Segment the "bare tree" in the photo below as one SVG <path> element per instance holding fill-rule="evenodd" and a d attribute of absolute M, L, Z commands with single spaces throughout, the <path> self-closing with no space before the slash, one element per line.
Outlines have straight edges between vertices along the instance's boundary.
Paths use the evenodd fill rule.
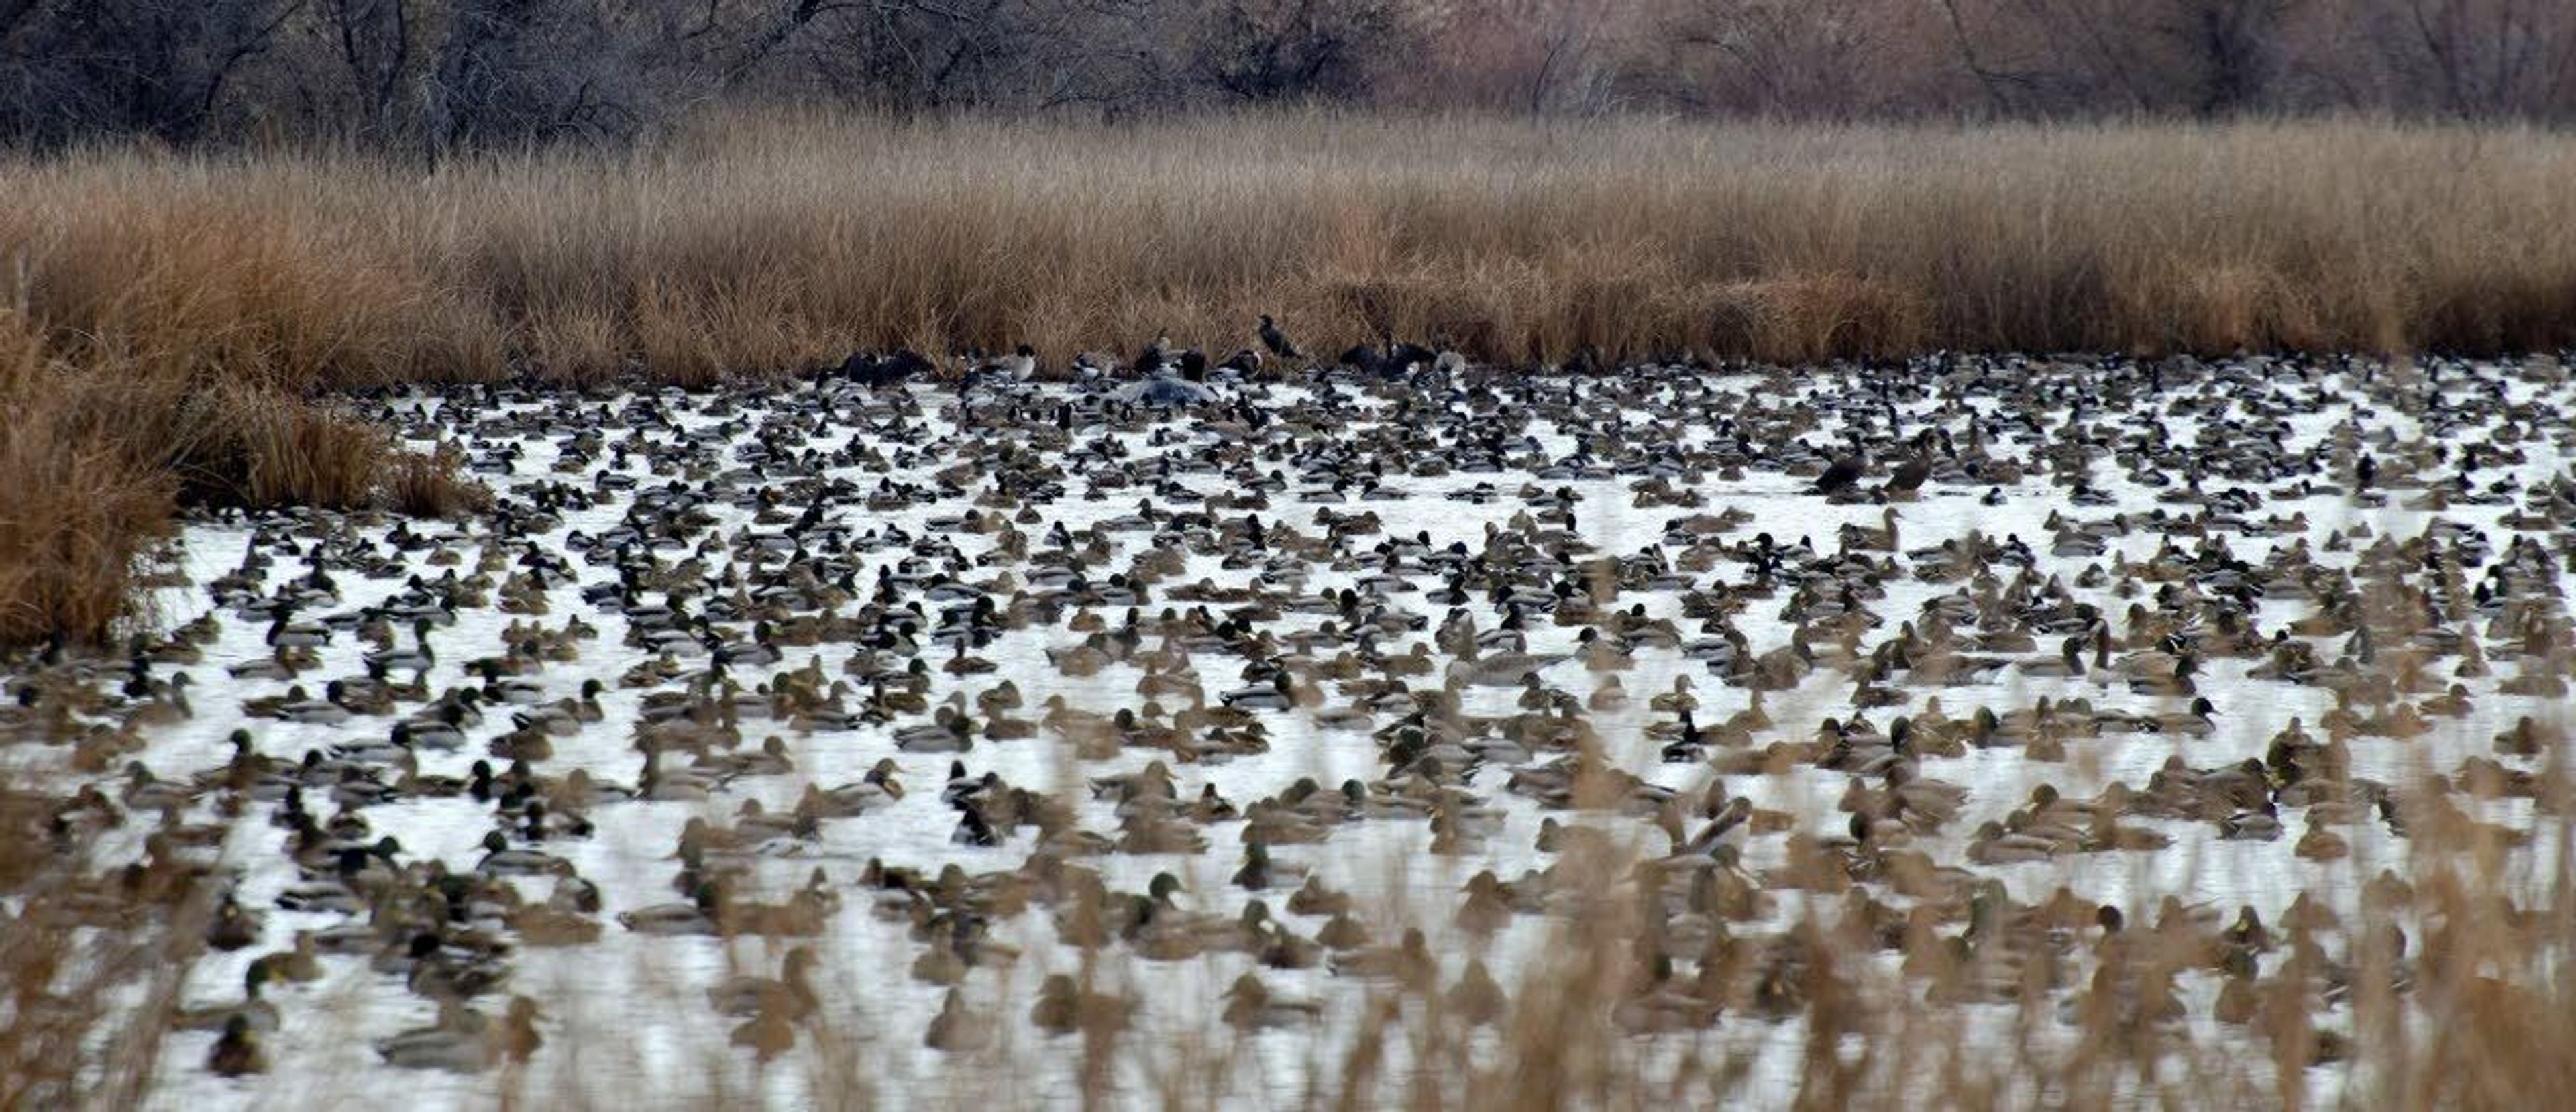
<path fill-rule="evenodd" d="M 2349 108 L 2454 116 L 2576 117 L 2576 4 L 2563 0 L 0 0 L 0 144 L 43 147 L 100 135 L 146 136 L 176 144 L 222 143 L 253 135 L 335 141 L 424 155 L 495 144 L 614 141 L 676 125 L 709 104 L 823 103 L 897 113 L 1077 111 L 1111 117 L 1248 103 L 1302 100 L 1530 112 L 1600 111 L 1643 100 L 1710 114 L 1833 118 L 1979 116 L 2071 117 L 2145 113 L 2209 116 Z"/>
<path fill-rule="evenodd" d="M 570 140 L 616 139 L 636 132 L 653 114 L 643 91 L 650 77 L 649 55 L 619 33 L 629 28 L 613 0 L 451 0 L 443 33 L 434 49 L 424 97 L 424 132 L 433 148 Z"/>
<path fill-rule="evenodd" d="M 2284 26 L 2304 0 L 1939 0 L 1959 65 L 1973 77 L 1989 109 L 2009 115 L 2061 116 L 2111 113 L 2188 113 L 2213 117 L 2269 107 L 2286 48 Z"/>
<path fill-rule="evenodd" d="M 2576 111 L 2576 8 L 2554 0 L 2365 0 L 2351 6 L 2350 16 L 2365 31 L 2367 52 L 2386 68 L 2379 88 L 2392 107 L 2428 110 L 2458 116 L 2509 115 L 2560 119 Z"/>
<path fill-rule="evenodd" d="M 0 9 L 0 38 L 5 38 L 13 84 L 0 89 L 10 100 L 1 110 L 18 133 L 59 139 L 94 132 L 144 134 L 175 142 L 193 142 L 219 130 L 235 78 L 275 46 L 282 28 L 301 8 L 304 0 L 8 0 Z"/>
<path fill-rule="evenodd" d="M 1227 0 L 1213 16 L 1193 58 L 1193 72 L 1214 89 L 1234 99 L 1250 102 L 1316 99 L 1356 100 L 1366 94 L 1378 66 L 1406 64 L 1409 46 L 1403 9 L 1395 0 Z"/>
<path fill-rule="evenodd" d="M 2185 93 L 2194 111 L 2203 116 L 2225 116 L 2263 105 L 2278 69 L 2283 46 L 2280 33 L 2297 0 L 2166 0 L 2161 12 L 2154 13 L 2152 26 L 2179 58 L 2178 75 L 2187 83 Z"/>
<path fill-rule="evenodd" d="M 1703 0 L 1668 15 L 1663 36 L 1675 53 L 1665 72 L 1676 81 L 1671 95 L 1699 111 L 1779 117 L 1847 118 L 1861 114 L 1873 103 L 1864 87 L 1885 23 L 1874 18 L 1885 5 L 1873 0 Z"/>
<path fill-rule="evenodd" d="M 389 140 L 410 130 L 411 121 L 402 104 L 409 83 L 416 82 L 415 61 L 427 21 L 426 0 L 316 0 L 315 29 L 325 39 L 346 80 L 355 116 L 352 136 L 363 142 Z"/>

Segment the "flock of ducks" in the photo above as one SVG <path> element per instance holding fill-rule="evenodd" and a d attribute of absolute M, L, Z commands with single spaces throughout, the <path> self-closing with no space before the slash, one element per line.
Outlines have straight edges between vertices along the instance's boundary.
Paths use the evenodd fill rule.
<path fill-rule="evenodd" d="M 926 358 L 866 355 L 790 388 L 601 396 L 470 385 L 367 402 L 407 438 L 451 443 L 496 499 L 459 524 L 307 512 L 203 514 L 172 582 L 212 609 L 103 658 L 57 649 L 10 672 L 0 734 L 57 748 L 83 783 L 44 816 L 50 838 L 123 829 L 141 839 L 108 884 L 203 894 L 206 945 L 248 959 L 238 985 L 180 1011 L 214 1074 L 259 1074 L 279 1034 L 311 1022 L 294 986 L 329 976 L 416 996 L 426 1022 L 369 1036 L 387 1067 L 479 1073 L 543 1055 L 551 1004 L 531 956 L 648 936 L 660 947 L 776 939 L 778 965 L 707 985 L 703 1013 L 757 1062 L 791 1053 L 849 1007 L 849 974 L 936 986 L 937 1011 L 905 1037 L 942 1052 L 986 1048 L 1013 1022 L 1047 1034 L 1114 1031 L 1173 1011 L 1164 964 L 1212 963 L 1229 988 L 1207 1007 L 1238 1032 L 1318 1027 L 1341 988 L 1438 996 L 1458 1023 L 1502 1022 L 1515 978 L 1490 941 L 1595 912 L 1608 873 L 1629 916 L 1611 1019 L 1639 1034 L 1799 1017 L 1837 949 L 1899 951 L 1908 985 L 1936 1002 L 2005 1001 L 2036 986 L 2078 1016 L 2148 1031 L 2277 1024 L 2277 997 L 2313 1002 L 2315 1059 L 2342 1053 L 2330 1015 L 2360 979 L 2412 985 L 2421 949 L 2296 880 L 2378 844 L 2522 848 L 2554 789 L 2555 719 L 2576 650 L 2558 583 L 2576 515 L 2564 374 L 2553 366 L 1957 357 L 1807 368 L 1645 366 L 1578 377 L 1509 375 L 1391 340 L 1317 367 L 1266 317 L 1254 347 L 1218 366 L 1158 339 L 1122 371 L 1099 359 L 1050 384 L 1028 349 L 937 382 Z M 2144 906 L 2083 889 L 2126 859 L 2239 843 L 2283 880 L 2231 909 L 2178 889 Z M 1333 851 L 1373 830 L 1467 878 L 1401 930 L 1370 910 L 1370 864 Z M 649 876 L 583 865 L 638 815 L 666 832 Z M 429 800 L 480 827 L 442 855 L 390 814 Z M 2425 881 L 2380 854 L 2348 897 L 2402 909 Z M 1132 954 L 1123 984 L 1054 954 Z M 900 932 L 900 953 L 850 943 L 854 922 Z M 1013 965 L 1032 992 L 989 1003 Z M 947 827 L 903 845 L 881 830 Z"/>

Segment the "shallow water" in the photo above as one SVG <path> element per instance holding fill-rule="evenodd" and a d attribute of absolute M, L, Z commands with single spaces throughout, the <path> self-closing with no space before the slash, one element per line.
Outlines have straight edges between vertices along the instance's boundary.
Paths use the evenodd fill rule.
<path fill-rule="evenodd" d="M 151 1102 L 191 1110 L 364 1096 L 398 1087 L 408 1104 L 475 1104 L 576 1086 L 594 1099 L 646 1108 L 736 1097 L 780 1105 L 834 1104 L 848 1097 L 855 1064 L 879 1099 L 1068 1104 L 1080 1099 L 1080 1039 L 1050 1039 L 1025 1022 L 1036 983 L 1082 956 L 1058 941 L 1042 908 L 995 925 L 1017 961 L 976 970 L 965 997 L 999 1021 L 995 1046 L 970 1056 L 927 1050 L 920 1037 L 947 991 L 906 973 L 922 948 L 853 884 L 866 861 L 977 873 L 1019 867 L 1036 843 L 1025 829 L 991 849 L 952 841 L 958 814 L 939 799 L 950 757 L 900 752 L 891 725 L 801 734 L 782 721 L 745 719 L 744 745 L 783 738 L 796 770 L 741 778 L 705 802 L 635 802 L 595 807 L 596 834 L 542 846 L 599 886 L 607 929 L 599 943 L 562 949 L 522 948 L 505 990 L 541 1001 L 548 1044 L 524 1074 L 400 1072 L 380 1064 L 373 1041 L 432 1019 L 433 1008 L 358 958 L 327 958 L 321 979 L 273 990 L 284 1027 L 268 1043 L 275 1067 L 266 1077 L 227 1082 L 198 1069 L 212 1036 L 177 1035 Z M 1239 479 L 1210 465 L 1230 444 L 1282 448 L 1256 465 L 1285 479 L 1262 518 L 1276 527 L 1315 532 L 1317 511 L 1378 515 L 1383 533 L 1478 549 L 1541 499 L 1568 488 L 1577 496 L 1574 533 L 1598 554 L 1632 554 L 1667 544 L 1665 525 L 1690 513 L 1744 510 L 1752 520 L 1726 539 L 1762 533 L 1830 555 L 1844 526 L 1877 527 L 1888 506 L 1827 501 L 1788 472 L 1695 473 L 1701 509 L 1637 508 L 1629 491 L 1648 465 L 1583 454 L 1584 437 L 1543 414 L 1510 431 L 1506 467 L 1404 475 L 1419 460 L 1392 460 L 1379 497 L 1313 504 L 1300 496 L 1330 479 L 1312 448 L 1395 419 L 1392 400 L 1337 383 L 1336 428 L 1246 432 L 1221 413 L 1126 419 L 1086 412 L 1072 431 L 1080 451 L 1053 451 L 1042 462 L 1065 468 L 1063 495 L 1038 508 L 1048 528 L 1116 527 L 1149 494 L 1130 474 L 1162 474 L 1164 510 Z M 934 486 L 959 461 L 960 396 L 913 386 L 896 396 L 830 388 L 834 420 L 799 444 L 779 434 L 818 396 L 812 386 L 713 405 L 673 394 L 674 428 L 606 431 L 609 438 L 692 445 L 687 472 L 656 471 L 644 451 L 619 468 L 566 455 L 576 422 L 541 429 L 545 414 L 601 421 L 639 399 L 395 398 L 391 405 L 416 447 L 451 438 L 465 445 L 508 505 L 539 480 L 589 488 L 613 469 L 648 488 L 677 479 L 728 494 L 782 481 L 750 472 L 744 450 L 756 444 L 830 456 L 842 447 L 910 457 L 885 467 L 854 460 L 821 467 L 812 478 L 849 480 L 829 516 L 862 541 L 850 550 L 863 588 L 916 552 L 956 559 L 956 578 L 989 585 L 994 534 L 939 531 L 992 484 L 978 471 L 953 495 L 869 509 L 880 482 Z M 782 898 L 818 867 L 845 896 L 828 929 L 813 942 L 823 1022 L 842 1049 L 822 1055 L 813 1032 L 766 1069 L 727 1045 L 730 1022 L 705 1007 L 702 989 L 738 971 L 773 973 L 783 944 L 621 930 L 615 916 L 677 898 L 670 883 L 681 824 L 696 816 L 727 822 L 745 799 L 790 810 L 807 784 L 859 779 L 881 757 L 911 790 L 880 812 L 824 823 L 819 837 L 752 860 L 759 898 Z M 1319 1000 L 1325 1020 L 1239 1041 L 1218 1022 L 1219 992 L 1253 963 L 1240 955 L 1137 961 L 1113 947 L 1100 972 L 1105 986 L 1124 986 L 1144 1003 L 1112 1083 L 1127 1104 L 1161 1104 L 1156 1085 L 1176 1073 L 1211 1097 L 1296 1104 L 1337 1084 L 1354 1029 L 1374 989 L 1322 970 L 1262 974 L 1281 993 Z M 1504 788 L 1510 769 L 1488 766 L 1465 785 L 1501 813 L 1499 828 L 1477 853 L 1430 854 L 1423 821 L 1374 820 L 1341 827 L 1326 843 L 1275 847 L 1369 907 L 1381 942 L 1420 922 L 1441 958 L 1444 985 L 1480 952 L 1506 987 L 1561 943 L 1567 923 L 1523 914 L 1478 944 L 1449 925 L 1456 891 L 1479 869 L 1508 879 L 1550 863 L 1533 845 L 1545 811 Z M 2409 847 L 2376 822 L 2341 828 L 2352 859 L 2314 864 L 2292 854 L 2304 823 L 2284 807 L 2279 841 L 2223 840 L 2214 824 L 2130 819 L 2171 836 L 2161 852 L 2082 854 L 1976 870 L 2035 903 L 2061 886 L 2144 919 L 2166 893 L 2221 909 L 2253 906 L 2268 922 L 2300 891 L 2350 919 L 2362 884 Z M 2138 786 L 2172 755 L 2201 769 L 2261 757 L 2293 716 L 2315 730 L 2335 696 L 2321 688 L 2249 678 L 2254 659 L 2211 659 L 2197 687 L 2219 709 L 2207 738 L 2125 733 L 2070 741 L 2065 762 L 2040 762 L 2018 747 L 1924 758 L 1920 773 L 1970 792 L 1959 819 L 1914 845 L 1944 863 L 1965 863 L 1963 851 L 1978 823 L 2003 819 L 2043 781 L 2072 799 Z M 558 777 L 577 767 L 611 783 L 636 783 L 640 759 L 632 743 L 645 692 L 618 679 L 653 654 L 626 644 L 627 621 L 583 603 L 583 586 L 615 581 L 566 543 L 619 527 L 633 499 L 562 513 L 560 522 L 517 538 L 497 534 L 493 520 L 413 525 L 433 546 L 395 557 L 428 579 L 447 570 L 425 561 L 439 550 L 512 561 L 528 547 L 571 559 L 580 577 L 545 590 L 550 628 L 577 613 L 599 633 L 577 660 L 532 672 L 548 701 L 597 678 L 604 721 L 555 741 L 538 771 Z M 1367 730 L 1324 729 L 1309 709 L 1258 711 L 1269 750 L 1216 764 L 1128 751 L 1079 763 L 1045 736 L 979 745 L 960 759 L 974 772 L 1077 799 L 1085 828 L 1115 833 L 1114 808 L 1079 783 L 1161 760 L 1175 771 L 1181 800 L 1210 785 L 1240 807 L 1299 778 L 1376 778 L 1387 771 Z M 2147 562 L 2167 538 L 2144 526 L 2112 539 L 2098 557 L 2051 554 L 2051 514 L 2089 521 L 2151 511 L 2171 489 L 2140 486 L 2111 452 L 2093 451 L 2092 481 L 2112 504 L 2071 507 L 2038 465 L 2017 483 L 1937 482 L 1893 509 L 1908 554 L 1973 532 L 2027 542 L 2037 571 L 2101 605 L 2116 633 L 2132 599 L 2073 583 L 2085 566 Z M 1996 397 L 1925 378 L 1926 388 L 1882 399 L 1847 375 L 1658 375 L 1615 394 L 1595 388 L 1586 420 L 1597 432 L 1615 407 L 1629 431 L 1668 426 L 1683 453 L 1718 442 L 1712 412 L 1740 412 L 1743 398 L 1811 409 L 1811 445 L 1895 407 L 1908 431 L 1965 425 L 1963 409 L 2013 417 Z M 2171 442 L 2275 432 L 2293 458 L 2348 431 L 2371 443 L 2492 439 L 2493 427 L 2428 429 L 2344 372 L 2279 382 L 2265 364 L 2183 375 L 2166 399 L 2243 401 L 2192 412 L 2095 415 L 2114 435 L 2160 420 Z M 287 682 L 223 678 L 231 665 L 268 656 L 267 623 L 218 608 L 222 633 L 188 672 L 197 678 L 192 721 L 150 734 L 141 759 L 166 780 L 222 765 L 237 727 L 251 728 L 261 753 L 299 759 L 308 750 L 387 734 L 390 720 L 362 716 L 341 726 L 244 718 L 241 703 L 287 691 Z M 2366 525 L 2374 537 L 2413 538 L 2439 519 L 2485 536 L 2494 554 L 2523 490 L 2561 476 L 2563 421 L 2526 432 L 2523 461 L 2480 470 L 2518 492 L 2493 504 L 2407 509 L 2407 489 L 2371 508 L 2338 491 L 2300 497 L 2278 481 L 2228 482 L 2265 491 L 2254 521 L 2305 515 L 2305 525 L 2272 536 L 2221 535 L 2248 562 L 2302 539 L 2323 566 L 2348 568 L 2367 541 L 2329 553 L 2327 531 Z M 1641 647 L 1618 676 L 1627 706 L 1589 716 L 1605 755 L 1649 783 L 1696 793 L 1714 774 L 1706 763 L 1664 763 L 1643 728 L 1673 717 L 1647 709 L 1647 697 L 1691 676 L 1699 720 L 1717 724 L 1748 705 L 1750 696 L 1676 650 Z M 1008 630 L 975 651 L 998 668 L 989 675 L 945 675 L 945 648 L 925 648 L 934 704 L 1011 680 L 1039 705 L 1058 694 L 1087 711 L 1140 709 L 1144 673 L 1114 663 L 1086 680 L 1063 676 L 1046 651 L 1080 643 L 1062 626 Z M 278 825 L 246 820 L 233 829 L 221 856 L 246 906 L 268 910 L 263 943 L 237 953 L 210 953 L 188 973 L 189 1002 L 238 994 L 244 965 L 297 933 L 339 924 L 272 906 L 299 878 Z M 2495 676 L 2471 683 L 2473 709 L 2414 741 L 2355 735 L 2353 774 L 2399 784 L 2426 770 L 2448 772 L 2523 714 L 2555 717 L 2552 701 L 2496 693 L 2513 669 L 2489 640 Z M 1894 683 L 1906 704 L 1857 712 L 1881 728 L 1934 697 L 1953 719 L 2042 697 L 2088 699 L 2097 712 L 2174 713 L 2189 702 L 2091 678 L 2045 678 L 2007 668 L 1993 682 L 1931 690 Z M 362 808 L 371 830 L 399 838 L 406 858 L 471 870 L 480 857 L 490 806 L 468 798 L 407 799 Z M 1226 882 L 1240 860 L 1236 826 L 1208 830 L 1210 851 L 1086 860 L 1114 891 L 1143 891 L 1158 871 L 1178 875 L 1187 909 L 1233 914 L 1251 895 Z M 231 572 L 282 520 L 194 520 L 178 542 L 184 576 L 159 602 L 173 626 L 209 610 L 206 584 Z M 1779 775 L 1725 777 L 1731 791 L 1819 836 L 1840 835 L 1847 775 L 1806 765 Z M 1376 557 L 1314 563 L 1299 581 L 1188 552 L 1161 590 L 1206 578 L 1219 586 L 1317 594 L 1358 584 L 1382 567 Z M 1795 1084 L 1803 1038 L 1797 1024 L 1729 1016 L 1707 1037 L 1746 1057 L 1752 1093 Z M 1820 666 L 1796 689 L 1763 698 L 1777 728 L 1756 741 L 1812 739 L 1825 719 L 1853 716 L 1851 678 Z M 475 682 L 465 664 L 504 649 L 503 628 L 522 618 L 469 608 L 432 634 L 434 691 Z M 2464 400 L 2494 389 L 2555 416 L 2576 404 L 2566 383 L 2497 366 L 2454 368 L 2444 390 Z M 775 529 L 726 497 L 706 499 L 713 526 L 688 538 L 719 580 L 730 566 L 755 573 L 739 541 Z M 1443 583 L 1435 568 L 1400 560 L 1394 573 L 1410 590 L 1381 596 L 1389 608 L 1429 618 L 1428 629 L 1379 641 L 1390 655 L 1427 643 L 1449 608 L 1424 594 Z M 1864 648 L 1962 587 L 1887 577 L 1868 608 L 1885 623 L 1863 638 Z M 338 600 L 299 618 L 366 610 L 403 590 L 401 577 L 337 572 Z M 1735 619 L 1756 654 L 1788 644 L 1785 586 Z M 825 675 L 839 677 L 851 645 L 792 648 L 767 668 L 734 667 L 745 689 L 819 658 Z M 464 776 L 508 715 L 490 712 L 459 751 L 418 753 L 423 775 Z M 2061 440 L 2064 409 L 2040 414 L 2046 430 L 1999 433 L 1987 446 L 2030 461 Z M 358 674 L 366 646 L 346 631 L 298 681 L 318 692 L 321 679 Z M 1102 532 L 1114 559 L 1095 576 L 1180 539 L 1168 528 Z M 1617 605 L 1699 635 L 1681 611 L 1682 591 L 1622 592 Z M 1311 386 L 1231 385 L 1220 391 L 1282 414 L 1312 404 Z M 1767 920 L 1735 925 L 1739 934 L 1774 931 L 1835 900 L 1784 892 Z M 1596 812 L 1578 819 L 1660 854 L 1664 836 L 1643 820 Z M 1240 684 L 1242 659 L 1199 653 L 1193 665 L 1209 696 Z M 1475 687 L 1464 694 L 1470 717 L 1516 714 L 1517 689 Z M 1574 652 L 1578 629 L 1533 619 L 1525 632 L 1533 652 Z M 1741 841 L 1744 864 L 1757 875 L 1782 864 L 1784 838 L 1764 833 Z M 381 544 L 393 522 L 309 516 L 310 526 Z M 1603 679 L 1569 660 L 1542 674 L 1579 699 Z M 2265 631 L 2307 614 L 2306 601 L 2272 599 L 2252 612 Z M 2529 828 L 2529 801 L 2464 804 L 2489 820 Z M 1693 1040 L 1670 1035 L 1636 1044 L 1639 1061 L 1667 1063 Z M 1330 619 L 1293 610 L 1264 627 L 1275 636 L 1316 629 Z M 1745 564 L 1723 559 L 1692 586 L 1744 582 Z M 264 581 L 272 593 L 305 571 L 282 555 Z M 2197 1015 L 2215 993 L 2215 978 L 2186 980 Z M 2517 876 L 2549 874 L 2542 851 L 2516 855 Z M 1449 496 L 1490 482 L 1500 495 L 1480 504 Z M 1029 388 L 1042 403 L 1078 396 L 1078 387 Z M 1393 1039 L 1388 1076 L 1405 1077 L 1408 1051 Z M 1482 630 L 1499 616 L 1479 598 L 1469 607 Z M 9 760 L 51 761 L 49 750 L 11 750 Z M 1309 936 L 1322 921 L 1281 913 Z M 2204 1021 L 2191 1028 L 2204 1041 L 2224 1039 Z"/>

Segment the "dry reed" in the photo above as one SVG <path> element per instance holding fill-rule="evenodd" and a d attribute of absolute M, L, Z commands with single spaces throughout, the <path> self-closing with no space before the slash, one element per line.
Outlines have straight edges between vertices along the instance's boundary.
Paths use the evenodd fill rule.
<path fill-rule="evenodd" d="M 976 121 L 909 123 L 794 116 L 714 119 L 661 146 L 618 154 L 542 153 L 465 159 L 430 170 L 336 155 L 171 155 L 119 150 L 0 165 L 0 254 L 23 257 L 29 310 L 63 335 L 293 386 L 500 376 L 522 368 L 583 382 L 639 366 L 669 382 L 832 361 L 855 346 L 994 351 L 1025 340 L 1059 362 L 1084 349 L 1126 350 L 1159 330 L 1224 353 L 1247 343 L 1253 314 L 1275 312 L 1320 352 L 1390 331 L 1503 363 L 1558 360 L 1590 345 L 1607 356 L 1892 357 L 1932 349 L 2222 352 L 2243 349 L 2504 351 L 2554 348 L 2576 340 L 2576 196 L 2561 188 L 2576 138 L 2532 129 L 2348 121 L 1925 128 L 1706 126 L 1646 120 L 1561 123 L 1275 115 L 1116 128 Z"/>

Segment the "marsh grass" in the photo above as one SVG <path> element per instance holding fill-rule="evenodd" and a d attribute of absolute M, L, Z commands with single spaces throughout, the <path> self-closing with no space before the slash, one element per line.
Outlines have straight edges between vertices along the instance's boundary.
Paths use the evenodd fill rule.
<path fill-rule="evenodd" d="M 1030 342 L 1058 364 L 1085 349 L 1127 352 L 1159 329 L 1220 354 L 1248 344 L 1254 314 L 1273 312 L 1323 355 L 1386 329 L 1497 362 L 1534 364 L 1572 356 L 1894 357 L 1931 349 L 2140 352 L 2274 350 L 2495 352 L 2555 348 L 2576 338 L 2576 199 L 2560 188 L 2576 139 L 2539 129 L 2332 121 L 1906 128 L 1253 115 L 1120 128 L 966 120 L 915 123 L 776 114 L 711 117 L 665 143 L 621 153 L 556 152 L 464 158 L 431 168 L 323 153 L 173 155 L 111 149 L 0 165 L 0 186 L 20 202 L 0 217 L 0 256 L 19 259 L 21 300 L 58 335 L 295 387 L 502 376 L 523 369 L 578 383 L 639 367 L 668 382 L 789 368 L 900 343 L 938 354 Z"/>

